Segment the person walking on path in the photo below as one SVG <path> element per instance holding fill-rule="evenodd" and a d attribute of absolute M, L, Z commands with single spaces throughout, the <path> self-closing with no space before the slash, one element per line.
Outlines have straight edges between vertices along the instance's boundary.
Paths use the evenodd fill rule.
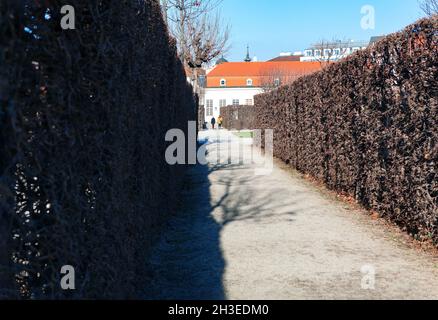
<path fill-rule="evenodd" d="M 215 129 L 216 119 L 213 117 L 211 120 L 212 129 L 214 130 Z"/>
<path fill-rule="evenodd" d="M 222 129 L 223 121 L 223 117 L 220 115 L 218 118 L 218 125 L 219 129 Z"/>

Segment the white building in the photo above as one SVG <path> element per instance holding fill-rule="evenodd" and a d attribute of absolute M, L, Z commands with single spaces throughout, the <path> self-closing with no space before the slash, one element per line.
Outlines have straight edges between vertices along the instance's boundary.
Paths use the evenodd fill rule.
<path fill-rule="evenodd" d="M 205 108 L 206 122 L 210 123 L 210 122 L 213 117 L 218 118 L 220 114 L 220 108 L 231 105 L 254 105 L 254 96 L 264 92 L 261 87 L 250 87 L 246 88 L 242 87 L 234 87 L 232 88 L 206 88 L 205 93 Z"/>
<path fill-rule="evenodd" d="M 321 69 L 320 63 L 305 63 L 298 61 L 282 61 L 252 62 L 248 55 L 246 62 L 228 62 L 224 59 L 219 60 L 216 66 L 207 72 L 205 93 L 200 105 L 204 105 L 205 111 L 205 121 L 209 124 L 214 116 L 217 119 L 220 114 L 220 108 L 230 105 L 254 105 L 254 96 L 264 92 L 269 88 L 273 88 L 292 81 L 301 76 Z"/>
<path fill-rule="evenodd" d="M 370 45 L 383 38 L 381 35 L 377 37 L 372 37 L 369 42 L 363 41 L 355 41 L 351 40 L 347 41 L 323 41 L 319 43 L 312 45 L 309 49 L 304 50 L 303 57 L 301 57 L 301 62 L 324 61 L 337 61 L 350 55 L 357 51 L 365 49 Z"/>

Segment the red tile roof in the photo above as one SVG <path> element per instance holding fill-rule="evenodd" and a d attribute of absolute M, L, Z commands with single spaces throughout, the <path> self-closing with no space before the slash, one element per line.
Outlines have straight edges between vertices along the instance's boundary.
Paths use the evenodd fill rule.
<path fill-rule="evenodd" d="M 293 72 L 295 73 L 304 71 L 306 73 L 319 70 L 321 69 L 321 64 L 318 62 L 308 62 L 289 61 L 285 62 L 234 62 L 224 63 L 219 65 L 210 72 L 207 76 L 210 77 L 217 77 L 250 76 L 260 76 L 271 70 L 281 70 L 284 72 Z"/>
<path fill-rule="evenodd" d="M 300 58 L 303 56 L 296 55 L 292 55 L 290 56 L 279 56 L 273 59 L 269 60 L 269 62 L 275 62 L 296 61 L 300 61 Z"/>
<path fill-rule="evenodd" d="M 211 72 L 207 74 L 207 87 L 213 88 L 216 87 L 220 87 L 220 81 L 225 78 L 226 82 L 226 87 L 242 87 L 247 86 L 247 80 L 251 78 L 254 87 L 258 87 L 268 80 L 273 77 L 278 77 L 283 79 L 283 82 L 289 82 L 294 80 L 301 76 L 321 70 L 321 64 L 318 62 L 308 62 L 289 61 L 285 62 L 236 62 L 224 63 L 215 67 Z"/>

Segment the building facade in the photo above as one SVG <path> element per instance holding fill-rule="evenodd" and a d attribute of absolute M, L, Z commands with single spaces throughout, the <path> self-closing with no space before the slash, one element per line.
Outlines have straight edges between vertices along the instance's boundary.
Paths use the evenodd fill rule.
<path fill-rule="evenodd" d="M 317 71 L 321 69 L 321 64 L 317 62 L 283 61 L 253 62 L 224 62 L 217 65 L 206 74 L 206 87 L 203 102 L 205 110 L 205 120 L 208 124 L 214 116 L 216 119 L 220 114 L 220 108 L 229 105 L 253 105 L 255 96 L 261 93 L 274 89 L 279 86 L 289 83 L 302 76 Z"/>
<path fill-rule="evenodd" d="M 313 45 L 304 51 L 300 61 L 304 62 L 325 61 L 337 61 L 350 55 L 357 51 L 365 49 L 369 46 L 380 40 L 385 37 L 381 36 L 373 37 L 368 41 L 354 41 L 350 40 L 346 41 L 322 41 Z"/>

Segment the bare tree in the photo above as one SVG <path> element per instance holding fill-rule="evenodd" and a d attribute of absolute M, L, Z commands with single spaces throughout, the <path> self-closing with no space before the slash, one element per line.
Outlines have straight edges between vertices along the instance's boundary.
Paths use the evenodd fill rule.
<path fill-rule="evenodd" d="M 289 70 L 276 64 L 272 62 L 272 65 L 268 65 L 260 70 L 260 86 L 264 92 L 268 92 L 273 90 L 283 85 L 289 84 L 296 80 L 302 76 L 308 74 L 310 71 L 300 70 Z"/>
<path fill-rule="evenodd" d="M 320 62 L 321 66 L 331 63 L 333 58 L 335 54 L 334 50 L 336 49 L 337 45 L 337 41 L 330 41 L 323 39 L 322 40 L 314 45 L 315 50 L 316 50 L 320 51 L 318 55 L 314 54 L 316 61 Z"/>
<path fill-rule="evenodd" d="M 228 44 L 230 31 L 230 27 L 222 22 L 219 12 L 215 11 L 223 0 L 161 0 L 162 9 L 170 31 L 177 41 L 178 48 L 178 52 L 186 67 L 191 69 L 193 77 L 193 83 L 195 88 L 195 92 L 200 93 L 198 74 L 198 70 L 212 61 L 216 58 L 225 54 L 229 48 Z"/>
<path fill-rule="evenodd" d="M 213 13 L 222 2 L 224 0 L 162 0 L 161 2 L 165 18 L 168 23 L 170 31 L 177 41 L 180 57 L 184 60 L 185 64 L 191 68 L 199 68 L 203 65 L 224 54 L 228 50 L 229 32 L 230 29 L 228 25 L 222 23 L 219 12 Z"/>
<path fill-rule="evenodd" d="M 187 38 L 188 40 L 184 49 L 184 59 L 191 68 L 199 68 L 225 53 L 228 49 L 228 43 L 230 30 L 228 25 L 223 27 L 222 22 L 218 13 L 209 15 L 206 14 L 193 21 L 189 21 L 187 25 Z"/>
<path fill-rule="evenodd" d="M 170 13 L 167 16 L 167 18 L 174 22 L 183 22 L 187 19 L 193 20 L 198 18 L 204 14 L 212 11 L 216 9 L 224 0 L 161 0 L 162 8 Z"/>
<path fill-rule="evenodd" d="M 167 25 L 168 22 L 168 11 L 169 7 L 168 0 L 160 0 L 162 12 L 163 12 L 164 21 L 165 21 Z"/>
<path fill-rule="evenodd" d="M 424 13 L 430 16 L 437 14 L 438 14 L 438 0 L 421 0 L 420 2 L 420 6 Z"/>
<path fill-rule="evenodd" d="M 314 49 L 319 50 L 319 56 L 315 55 L 315 60 L 321 64 L 321 67 L 324 67 L 332 63 L 342 57 L 347 55 L 347 53 L 342 51 L 346 46 L 347 48 L 349 40 L 341 40 L 334 37 L 332 40 L 323 39 L 313 45 Z M 336 52 L 337 49 L 340 52 Z"/>

